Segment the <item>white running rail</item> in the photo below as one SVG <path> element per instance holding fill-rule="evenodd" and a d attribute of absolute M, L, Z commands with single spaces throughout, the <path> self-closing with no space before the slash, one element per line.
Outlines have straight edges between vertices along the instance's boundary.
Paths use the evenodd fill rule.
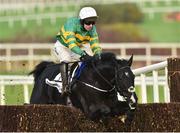
<path fill-rule="evenodd" d="M 146 6 L 144 5 L 147 3 L 149 3 L 154 6 L 158 5 L 158 3 L 164 3 L 164 5 L 170 5 L 174 2 L 179 3 L 180 1 L 180 0 L 110 0 L 112 1 L 106 0 L 94 0 L 93 2 L 88 0 L 40 0 L 42 1 L 38 0 L 0 0 L 0 9 L 1 11 L 12 10 L 31 10 L 35 8 L 38 8 L 43 9 L 47 7 L 51 8 L 58 7 L 67 7 L 69 5 L 78 4 L 76 5 L 91 4 L 115 4 L 128 2 L 129 3 L 135 3 L 141 6 L 142 8 Z"/>
<path fill-rule="evenodd" d="M 36 20 L 37 24 L 40 25 L 41 25 L 43 20 L 48 19 L 50 19 L 51 24 L 55 24 L 58 17 L 59 18 L 66 18 L 75 16 L 75 13 L 77 12 L 72 12 L 73 11 L 69 12 L 63 12 L 49 13 L 33 14 L 24 15 L 14 16 L 6 16 L 0 17 L 0 22 L 8 22 L 9 27 L 13 27 L 15 22 L 17 21 L 21 21 L 22 25 L 23 26 L 27 26 L 27 22 L 31 20 Z"/>
<path fill-rule="evenodd" d="M 167 79 L 167 61 L 166 61 L 152 65 L 136 69 L 133 70 L 133 71 L 136 76 L 135 81 L 135 85 L 141 87 L 141 96 L 140 96 L 142 100 L 141 103 L 147 103 L 147 86 L 149 85 L 153 86 L 154 103 L 159 103 L 159 85 L 162 85 L 164 90 L 164 101 L 167 102 L 165 103 L 170 102 L 170 96 Z M 29 103 L 29 96 L 28 86 L 33 84 L 33 77 L 31 76 L 26 76 L 12 75 L 14 76 L 9 75 L 7 76 L 0 76 L 0 104 L 2 105 L 6 104 L 5 101 L 5 89 L 6 85 L 23 85 L 24 91 L 24 101 L 25 103 Z M 163 68 L 165 71 L 165 75 L 158 76 L 158 70 L 162 70 Z M 152 76 L 146 76 L 147 73 L 149 73 L 151 72 L 153 73 Z"/>
<path fill-rule="evenodd" d="M 159 103 L 159 85 L 162 85 L 164 89 L 164 98 L 165 102 L 170 102 L 170 93 L 168 85 L 168 78 L 167 61 L 163 61 L 165 62 L 162 62 L 155 64 L 140 68 L 133 70 L 133 73 L 137 76 L 137 75 L 141 75 L 139 77 L 136 77 L 136 80 L 135 85 L 140 84 L 142 94 L 141 99 L 142 97 L 142 103 L 147 103 L 147 85 L 152 85 L 153 87 L 153 91 L 154 103 Z M 158 70 L 164 70 L 164 74 L 163 76 L 159 76 L 158 74 Z M 151 83 L 153 84 L 149 84 L 150 82 L 149 76 L 147 76 L 145 75 L 149 73 L 152 73 L 152 77 L 150 77 L 154 80 L 151 80 Z M 137 83 L 140 81 L 142 83 Z"/>
<path fill-rule="evenodd" d="M 102 46 L 103 50 L 110 51 L 116 51 L 118 58 L 123 58 L 128 59 L 131 53 L 134 53 L 134 57 L 133 59 L 134 63 L 142 61 L 145 62 L 146 67 L 147 66 L 152 64 L 152 62 L 160 62 L 170 57 L 175 57 L 180 56 L 179 50 L 180 48 L 180 43 L 101 43 L 100 45 Z M 55 45 L 52 43 L 24 43 L 20 44 L 16 43 L 8 43 L 6 44 L 0 44 L 0 51 L 3 51 L 0 57 L 0 61 L 5 67 L 8 71 L 12 70 L 13 64 L 12 62 L 27 61 L 28 63 L 28 70 L 32 70 L 34 67 L 34 61 L 51 60 L 56 60 L 56 58 L 54 55 L 53 46 Z M 37 50 L 48 51 L 47 54 L 39 54 L 34 52 Z M 26 54 L 22 54 L 17 50 L 26 51 Z M 164 54 L 162 58 L 162 52 L 160 51 L 167 52 L 167 54 Z M 13 54 L 13 52 L 15 52 L 18 54 Z M 137 51 L 139 51 L 140 49 L 141 53 Z M 155 51 L 157 53 L 154 53 L 154 49 Z"/>
<path fill-rule="evenodd" d="M 6 101 L 5 94 L 5 88 L 8 84 L 8 86 L 23 85 L 24 93 L 24 103 L 29 103 L 29 97 L 30 97 L 29 93 L 28 89 L 29 91 L 29 85 L 32 85 L 33 83 L 33 78 L 32 76 L 28 76 L 12 75 L 14 76 L 10 75 L 4 76 L 6 75 L 2 76 L 0 76 L 0 105 L 4 105 L 6 104 L 5 101 Z"/>
<path fill-rule="evenodd" d="M 56 23 L 56 18 L 60 18 L 62 16 L 57 14 L 61 11 L 54 11 L 51 13 L 46 14 L 44 11 L 46 7 L 51 9 L 51 11 L 57 9 L 55 8 L 60 8 L 64 10 L 62 12 L 64 17 L 65 16 L 69 17 L 70 16 L 76 16 L 77 12 L 78 12 L 81 5 L 92 4 L 115 4 L 122 3 L 126 2 L 135 3 L 141 7 L 143 13 L 147 13 L 149 14 L 149 18 L 153 18 L 155 13 L 168 12 L 176 12 L 180 11 L 179 5 L 180 1 L 180 0 L 129 0 L 101 0 L 89 1 L 87 0 L 47 0 L 43 1 L 35 0 L 0 0 L 0 13 L 3 14 L 10 14 L 4 17 L 0 15 L 0 22 L 8 22 L 9 27 L 13 27 L 15 21 L 20 21 L 22 22 L 22 26 L 26 26 L 28 20 L 37 20 L 37 24 L 41 24 L 43 18 L 50 19 L 52 24 Z M 21 11 L 22 13 L 27 12 L 21 16 L 14 15 L 13 13 L 13 16 L 11 12 L 16 13 Z M 165 6 L 161 6 L 163 7 L 155 6 L 159 3 L 157 2 L 166 3 Z M 71 12 L 69 15 L 68 8 L 72 8 L 73 5 L 74 9 Z M 151 3 L 152 6 L 148 7 L 145 7 L 146 3 Z M 35 10 L 38 9 L 43 13 L 40 14 L 36 13 Z M 177 5 L 175 6 L 171 3 L 176 2 Z M 27 15 L 30 13 L 32 15 Z"/>

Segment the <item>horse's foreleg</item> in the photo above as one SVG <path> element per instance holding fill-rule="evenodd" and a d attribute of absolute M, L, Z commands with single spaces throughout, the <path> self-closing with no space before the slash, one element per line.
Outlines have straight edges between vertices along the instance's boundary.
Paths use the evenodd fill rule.
<path fill-rule="evenodd" d="M 125 114 L 129 109 L 129 107 L 126 101 L 121 101 L 123 102 L 120 101 L 119 100 L 115 106 L 111 108 L 111 114 L 114 115 L 125 115 Z"/>
<path fill-rule="evenodd" d="M 126 118 L 125 122 L 126 124 L 130 124 L 132 121 L 134 117 L 135 112 L 137 105 L 138 98 L 136 94 L 137 93 L 132 93 L 131 97 L 125 102 L 127 102 L 128 108 L 125 114 L 126 114 L 127 117 Z"/>
<path fill-rule="evenodd" d="M 127 116 L 125 120 L 126 125 L 127 124 L 131 124 L 131 122 L 132 122 L 134 118 L 135 110 L 129 110 L 126 112 L 126 116 Z"/>

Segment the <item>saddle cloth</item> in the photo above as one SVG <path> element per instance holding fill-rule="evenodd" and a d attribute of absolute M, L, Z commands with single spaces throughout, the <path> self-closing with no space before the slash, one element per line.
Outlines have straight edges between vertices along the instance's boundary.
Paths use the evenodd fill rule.
<path fill-rule="evenodd" d="M 62 81 L 61 72 L 60 74 L 59 72 L 53 80 L 49 80 L 48 78 L 45 79 L 45 83 L 52 87 L 54 87 L 60 92 L 58 93 L 62 93 Z M 80 75 L 82 70 L 85 66 L 85 64 L 84 64 L 80 62 L 80 63 L 76 65 L 71 68 L 71 72 L 69 71 L 68 70 L 69 79 L 68 77 L 69 83 L 71 83 L 74 77 L 77 78 L 79 78 Z"/>
<path fill-rule="evenodd" d="M 45 83 L 49 85 L 50 86 L 57 88 L 57 91 L 58 89 L 59 93 L 62 93 L 62 88 L 61 90 L 62 86 L 62 82 L 61 73 L 57 74 L 59 75 L 55 75 L 57 76 L 53 79 L 55 80 L 50 81 L 47 77 L 45 80 Z"/>

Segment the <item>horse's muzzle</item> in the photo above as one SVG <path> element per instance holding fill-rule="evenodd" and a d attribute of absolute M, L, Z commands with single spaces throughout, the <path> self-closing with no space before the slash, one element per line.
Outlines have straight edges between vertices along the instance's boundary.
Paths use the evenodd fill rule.
<path fill-rule="evenodd" d="M 135 92 L 135 87 L 134 86 L 131 86 L 128 88 L 128 92 L 132 93 Z"/>
<path fill-rule="evenodd" d="M 133 109 L 131 110 L 136 109 L 137 102 L 137 98 L 135 94 L 133 92 L 130 98 L 129 105 L 130 109 Z"/>

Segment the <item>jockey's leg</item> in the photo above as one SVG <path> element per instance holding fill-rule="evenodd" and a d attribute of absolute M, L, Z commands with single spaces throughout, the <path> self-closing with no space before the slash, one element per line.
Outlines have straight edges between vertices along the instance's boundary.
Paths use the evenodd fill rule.
<path fill-rule="evenodd" d="M 62 62 L 60 66 L 60 70 L 62 79 L 62 94 L 69 93 L 70 89 L 69 91 L 68 82 L 68 64 L 63 62 Z"/>
<path fill-rule="evenodd" d="M 68 62 L 72 61 L 71 60 L 71 56 L 70 52 L 71 53 L 70 49 L 69 49 L 62 44 L 58 41 L 55 43 L 54 52 L 55 50 L 55 54 L 58 58 L 61 63 L 60 68 L 61 77 L 62 81 L 62 93 L 63 95 L 66 91 L 67 93 L 68 87 Z"/>
<path fill-rule="evenodd" d="M 58 41 L 57 40 L 54 46 L 54 50 L 55 54 L 59 60 L 62 64 L 60 68 L 60 70 L 62 78 L 62 93 L 67 91 L 71 91 L 68 89 L 71 88 L 67 85 L 68 83 L 68 75 L 67 64 L 66 64 L 62 62 L 67 62 L 78 61 L 80 57 L 80 56 L 73 52 L 68 48 L 66 47 Z M 90 51 L 90 47 L 85 45 L 82 49 L 83 50 L 84 50 L 89 54 L 91 55 L 92 53 L 92 51 Z"/>

